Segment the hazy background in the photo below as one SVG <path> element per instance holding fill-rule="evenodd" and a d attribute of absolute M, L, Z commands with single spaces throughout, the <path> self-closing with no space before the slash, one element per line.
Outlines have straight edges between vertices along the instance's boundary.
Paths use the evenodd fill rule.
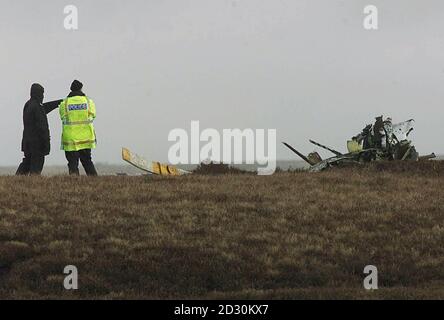
<path fill-rule="evenodd" d="M 46 101 L 67 96 L 71 82 L 75 77 L 84 83 L 84 90 L 97 104 L 96 129 L 99 143 L 94 155 L 95 161 L 120 163 L 120 147 L 126 146 L 143 155 L 161 161 L 167 160 L 167 152 L 171 144 L 166 140 L 170 129 L 181 127 L 189 130 L 191 120 L 200 120 L 202 128 L 276 128 L 279 141 L 288 141 L 305 153 L 315 150 L 306 139 L 311 138 L 345 151 L 345 141 L 381 114 L 390 115 L 395 122 L 415 118 L 417 122 L 413 138 L 420 153 L 444 153 L 443 99 L 444 93 L 444 1 L 387 0 L 228 0 L 54 1 L 24 1 L 0 0 L 1 69 L 0 86 L 0 165 L 17 165 L 21 159 L 22 108 L 29 96 L 30 84 L 40 82 L 46 89 Z M 49 115 L 52 139 L 52 153 L 47 159 L 47 164 L 64 164 L 65 160 L 60 148 L 61 125 L 56 111 Z M 379 10 L 379 31 L 365 31 L 362 26 L 364 5 L 375 4 Z M 79 31 L 66 31 L 63 26 L 63 7 L 71 3 L 79 8 Z M 278 159 L 293 159 L 293 155 L 282 146 L 277 146 Z"/>

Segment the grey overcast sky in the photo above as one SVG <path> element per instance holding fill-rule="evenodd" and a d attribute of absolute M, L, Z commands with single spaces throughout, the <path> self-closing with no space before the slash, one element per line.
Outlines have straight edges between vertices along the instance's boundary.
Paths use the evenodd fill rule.
<path fill-rule="evenodd" d="M 29 96 L 30 84 L 40 82 L 46 89 L 46 101 L 66 96 L 71 82 L 76 78 L 84 82 L 84 91 L 96 102 L 98 114 L 96 128 L 99 143 L 94 155 L 95 161 L 120 163 L 120 147 L 127 146 L 142 155 L 165 162 L 170 144 L 167 140 L 169 131 L 174 128 L 190 129 L 190 120 L 200 120 L 201 128 L 277 128 L 278 141 L 289 141 L 306 154 L 316 148 L 306 141 L 310 138 L 344 151 L 346 140 L 359 131 L 377 115 L 390 115 L 395 122 L 415 118 L 416 124 L 412 137 L 420 153 L 444 153 L 444 2 L 439 0 L 181 0 L 31 1 L 0 0 L 1 69 L 0 86 L 0 155 L 0 165 L 17 165 L 21 159 L 22 109 Z M 56 111 L 49 115 L 52 139 L 52 153 L 47 159 L 48 164 L 65 164 L 64 154 L 60 150 L 61 125 Z M 369 3 L 379 8 L 379 31 L 368 31 L 363 28 L 364 8 Z M 65 5 L 75 4 L 79 10 L 79 31 L 66 31 L 63 26 Z M 293 155 L 279 144 L 277 150 L 278 159 L 293 159 Z"/>

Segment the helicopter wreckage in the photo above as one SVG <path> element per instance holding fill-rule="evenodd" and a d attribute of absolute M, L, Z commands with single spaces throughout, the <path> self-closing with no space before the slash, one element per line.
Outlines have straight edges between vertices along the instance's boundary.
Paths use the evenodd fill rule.
<path fill-rule="evenodd" d="M 376 118 L 375 124 L 368 125 L 358 134 L 347 141 L 348 153 L 342 153 L 309 139 L 309 142 L 331 152 L 335 155 L 326 159 L 322 159 L 318 152 L 313 152 L 306 156 L 299 152 L 289 144 L 283 141 L 283 144 L 310 165 L 309 171 L 314 172 L 318 172 L 331 167 L 352 164 L 360 164 L 375 161 L 409 160 L 411 161 L 428 160 L 436 157 L 434 153 L 420 157 L 415 147 L 409 139 L 409 135 L 413 130 L 414 120 L 412 119 L 399 123 L 393 124 L 391 118 L 385 119 L 381 116 Z"/>
<path fill-rule="evenodd" d="M 122 159 L 130 164 L 135 167 L 149 174 L 159 175 L 166 176 L 178 176 L 188 174 L 192 173 L 191 172 L 181 169 L 173 165 L 168 164 L 164 164 L 156 161 L 149 161 L 145 159 L 137 154 L 132 152 L 126 148 L 122 148 Z"/>

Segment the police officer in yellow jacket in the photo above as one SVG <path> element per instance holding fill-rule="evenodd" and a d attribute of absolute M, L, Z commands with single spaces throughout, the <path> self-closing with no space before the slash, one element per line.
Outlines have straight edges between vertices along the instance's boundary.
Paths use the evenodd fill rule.
<path fill-rule="evenodd" d="M 79 159 L 82 164 L 87 175 L 92 176 L 96 176 L 97 172 L 91 158 L 91 150 L 96 147 L 96 137 L 93 122 L 96 116 L 96 110 L 94 102 L 82 92 L 83 84 L 75 79 L 71 86 L 71 92 L 66 99 L 61 102 L 59 106 L 59 111 L 62 122 L 63 129 L 62 134 L 62 150 L 64 150 L 66 158 L 68 162 L 69 175 L 79 175 Z"/>

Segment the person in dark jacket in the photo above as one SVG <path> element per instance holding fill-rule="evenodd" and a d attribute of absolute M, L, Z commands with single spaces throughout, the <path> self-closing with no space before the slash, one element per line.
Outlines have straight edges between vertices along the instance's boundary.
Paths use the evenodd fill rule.
<path fill-rule="evenodd" d="M 43 104 L 44 94 L 44 88 L 39 84 L 36 83 L 31 86 L 30 100 L 25 104 L 23 112 L 23 124 L 24 126 L 21 151 L 22 150 L 24 154 L 23 162 L 19 165 L 16 174 L 19 175 L 40 175 L 43 169 L 45 156 L 50 154 L 50 134 L 47 116 L 52 110 L 56 109 L 62 100 L 51 101 Z"/>

